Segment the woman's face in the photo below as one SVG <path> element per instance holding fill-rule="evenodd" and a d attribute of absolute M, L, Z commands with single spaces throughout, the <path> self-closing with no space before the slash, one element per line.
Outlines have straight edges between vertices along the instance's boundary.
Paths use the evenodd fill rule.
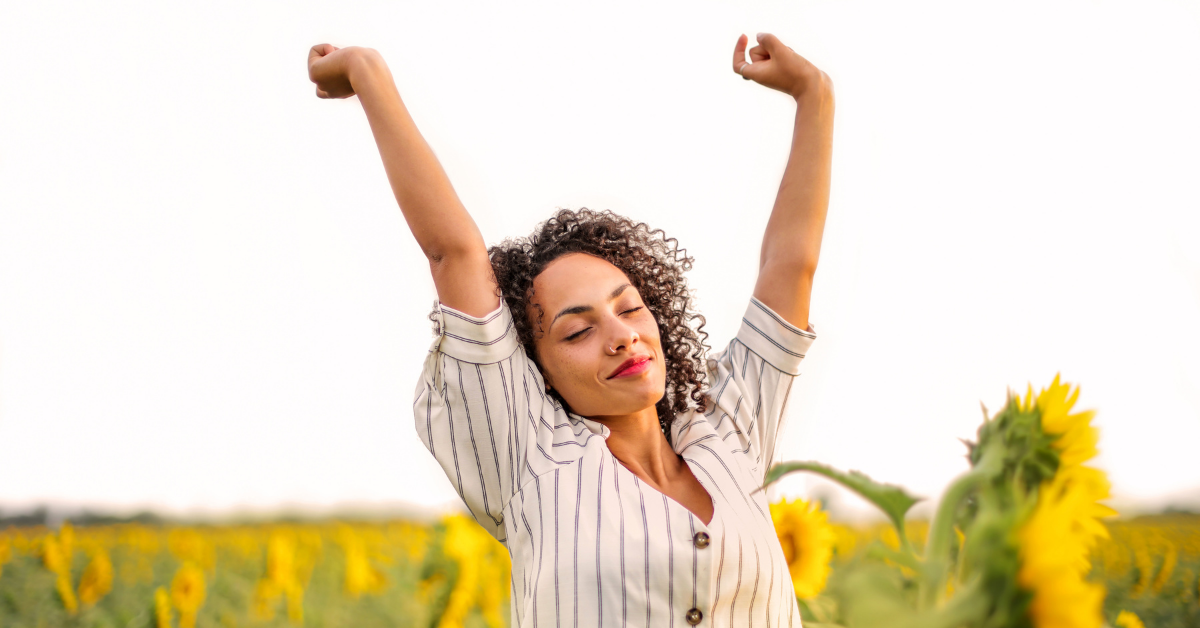
<path fill-rule="evenodd" d="M 558 392 L 576 414 L 591 418 L 631 414 L 655 405 L 665 394 L 665 365 L 656 320 L 624 273 L 611 263 L 589 254 L 571 253 L 555 259 L 533 280 L 534 294 L 528 313 L 534 322 L 536 349 L 546 383 Z M 543 313 L 540 328 L 537 323 L 538 312 L 534 305 L 540 305 Z"/>

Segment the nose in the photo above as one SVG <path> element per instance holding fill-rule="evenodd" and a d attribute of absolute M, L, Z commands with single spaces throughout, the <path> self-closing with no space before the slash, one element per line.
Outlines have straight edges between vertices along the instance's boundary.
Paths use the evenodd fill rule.
<path fill-rule="evenodd" d="M 635 344 L 640 341 L 640 337 L 636 330 L 620 318 L 615 318 L 612 328 L 613 331 L 607 346 L 611 350 L 614 355 L 618 353 L 623 349 L 627 350 L 631 350 Z"/>

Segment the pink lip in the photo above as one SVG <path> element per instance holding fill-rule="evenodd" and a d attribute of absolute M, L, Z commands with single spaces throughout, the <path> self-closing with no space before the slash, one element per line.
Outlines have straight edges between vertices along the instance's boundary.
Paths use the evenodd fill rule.
<path fill-rule="evenodd" d="M 607 379 L 612 379 L 636 375 L 646 371 L 652 358 L 649 356 L 643 355 L 633 357 L 626 361 L 613 372 Z"/>

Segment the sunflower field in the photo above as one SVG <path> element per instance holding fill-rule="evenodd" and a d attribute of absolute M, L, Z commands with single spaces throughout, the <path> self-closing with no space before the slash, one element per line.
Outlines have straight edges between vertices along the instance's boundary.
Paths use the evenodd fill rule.
<path fill-rule="evenodd" d="M 784 498 L 770 507 L 807 628 L 941 627 L 984 628 L 1184 628 L 1200 626 L 1200 515 L 1174 514 L 1121 519 L 1099 502 L 1109 496 L 1105 474 L 1085 464 L 1095 453 L 1099 436 L 1090 423 L 1093 412 L 1071 413 L 1076 394 L 1057 380 L 1045 391 L 1016 398 L 980 427 L 978 441 L 968 444 L 972 470 L 950 484 L 932 520 L 911 520 L 904 516 L 916 500 L 902 490 L 854 472 L 844 473 L 815 462 L 786 462 L 770 469 L 767 485 L 794 471 L 814 472 L 833 479 L 877 505 L 888 521 L 857 527 L 830 521 L 818 502 Z M 142 628 L 344 626 L 500 627 L 508 624 L 510 563 L 507 551 L 469 518 L 454 514 L 432 523 L 409 521 L 341 521 L 231 525 L 118 524 L 9 527 L 0 531 L 0 628 L 101 627 Z"/>
<path fill-rule="evenodd" d="M 455 514 L 433 524 L 406 521 L 301 523 L 211 526 L 122 524 L 76 527 L 67 522 L 54 531 L 43 527 L 12 527 L 0 533 L 0 627 L 106 627 L 183 628 L 215 626 L 406 626 L 499 628 L 508 624 L 508 552 L 472 520 Z"/>

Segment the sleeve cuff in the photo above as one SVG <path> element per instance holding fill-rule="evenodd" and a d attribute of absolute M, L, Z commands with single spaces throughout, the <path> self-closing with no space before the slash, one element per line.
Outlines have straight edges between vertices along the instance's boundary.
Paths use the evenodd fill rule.
<path fill-rule="evenodd" d="M 799 365 L 816 337 L 815 330 L 810 323 L 808 331 L 802 330 L 789 323 L 776 313 L 756 299 L 752 297 L 742 321 L 742 325 L 737 334 L 737 339 L 776 368 L 791 375 L 799 375 Z"/>
<path fill-rule="evenodd" d="M 497 309 L 482 317 L 474 317 L 439 303 L 437 310 L 440 318 L 439 327 L 441 334 L 438 347 L 441 352 L 463 362 L 481 364 L 498 362 L 507 358 L 520 348 L 511 312 L 502 299 Z"/>

